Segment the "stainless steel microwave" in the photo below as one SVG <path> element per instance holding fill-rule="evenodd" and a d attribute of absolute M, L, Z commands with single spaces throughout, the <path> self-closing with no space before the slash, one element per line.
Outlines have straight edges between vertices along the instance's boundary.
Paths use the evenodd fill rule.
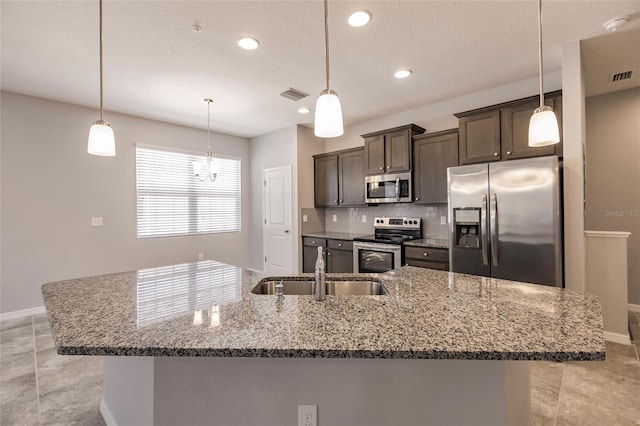
<path fill-rule="evenodd" d="M 408 202 L 412 202 L 412 197 L 411 172 L 394 174 L 388 174 L 368 176 L 365 177 L 365 199 L 366 203 L 387 203 Z"/>

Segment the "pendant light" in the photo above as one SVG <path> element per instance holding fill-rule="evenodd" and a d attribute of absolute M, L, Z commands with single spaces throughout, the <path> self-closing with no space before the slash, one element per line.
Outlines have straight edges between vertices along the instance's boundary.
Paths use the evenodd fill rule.
<path fill-rule="evenodd" d="M 100 120 L 95 121 L 90 129 L 88 140 L 88 153 L 93 155 L 104 156 L 115 156 L 116 152 L 114 134 L 112 129 L 109 123 L 103 120 L 103 41 L 102 18 L 102 0 L 99 0 L 99 12 L 100 50 Z"/>
<path fill-rule="evenodd" d="M 202 182 L 207 181 L 215 182 L 217 175 L 217 166 L 214 162 L 211 148 L 210 137 L 210 106 L 213 101 L 212 99 L 207 98 L 203 100 L 207 103 L 208 114 L 207 125 L 207 139 L 208 143 L 206 159 L 204 162 L 198 161 L 192 162 L 193 172 L 196 179 Z"/>
<path fill-rule="evenodd" d="M 530 119 L 529 128 L 528 145 L 532 147 L 540 147 L 555 144 L 560 141 L 558 124 L 557 119 L 552 107 L 544 105 L 543 78 L 543 60 L 542 37 L 542 0 L 538 0 L 538 19 L 539 57 L 539 78 L 540 100 L 540 106 L 534 110 L 533 114 Z"/>
<path fill-rule="evenodd" d="M 336 92 L 330 89 L 329 82 L 330 73 L 329 70 L 329 51 L 328 28 L 328 1 L 324 0 L 325 45 L 326 79 L 326 89 L 322 91 L 317 101 L 315 111 L 315 121 L 314 132 L 315 136 L 323 138 L 329 138 L 341 136 L 344 132 L 343 127 L 343 121 L 341 104 Z"/>

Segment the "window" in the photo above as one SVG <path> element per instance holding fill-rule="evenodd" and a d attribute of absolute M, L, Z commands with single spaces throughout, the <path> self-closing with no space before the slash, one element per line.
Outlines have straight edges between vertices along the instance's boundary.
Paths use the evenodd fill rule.
<path fill-rule="evenodd" d="M 200 182 L 193 175 L 192 162 L 205 160 L 204 156 L 147 147 L 137 146 L 136 151 L 137 185 L 137 237 L 142 238 L 176 236 L 240 231 L 241 163 L 239 159 L 227 158 L 214 158 L 218 166 L 218 176 L 215 182 Z"/>

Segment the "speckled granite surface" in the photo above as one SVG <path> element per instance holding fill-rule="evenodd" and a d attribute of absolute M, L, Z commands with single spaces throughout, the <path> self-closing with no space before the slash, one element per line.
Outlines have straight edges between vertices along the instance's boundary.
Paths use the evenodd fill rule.
<path fill-rule="evenodd" d="M 302 233 L 302 237 L 307 237 L 320 238 L 352 241 L 353 240 L 358 237 L 364 236 L 367 234 L 359 233 L 332 232 L 319 231 L 321 232 L 306 233 Z"/>
<path fill-rule="evenodd" d="M 439 248 L 448 249 L 449 244 L 449 240 L 431 239 L 421 239 L 417 240 L 414 240 L 403 243 L 408 246 L 412 246 L 428 248 Z"/>
<path fill-rule="evenodd" d="M 385 358 L 519 360 L 603 360 L 605 352 L 600 305 L 595 296 L 549 287 L 411 267 L 376 275 L 390 291 L 386 296 L 328 296 L 325 302 L 316 302 L 312 296 L 288 296 L 276 303 L 275 296 L 255 295 L 250 291 L 263 275 L 211 261 L 193 263 L 44 284 L 41 288 L 59 354 L 167 356 Z M 211 326 L 209 307 L 214 303 L 220 304 L 219 325 Z M 202 324 L 194 324 L 195 309 L 202 309 Z M 328 279 L 341 276 L 328 274 Z"/>

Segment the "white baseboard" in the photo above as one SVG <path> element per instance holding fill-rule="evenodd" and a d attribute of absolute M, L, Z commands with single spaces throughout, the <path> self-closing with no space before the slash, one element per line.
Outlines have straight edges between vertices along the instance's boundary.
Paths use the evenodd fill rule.
<path fill-rule="evenodd" d="M 105 402 L 104 398 L 101 398 L 100 407 L 100 412 L 107 426 L 118 426 L 111 412 Z"/>
<path fill-rule="evenodd" d="M 631 341 L 628 332 L 627 334 L 623 334 L 604 331 L 604 336 L 605 340 L 611 342 L 620 344 L 625 345 L 630 345 Z"/>
<path fill-rule="evenodd" d="M 0 313 L 0 321 L 16 319 L 36 315 L 38 315 L 46 313 L 46 310 L 44 306 L 40 306 L 38 307 L 30 308 L 22 310 L 8 312 L 4 313 Z"/>
<path fill-rule="evenodd" d="M 640 313 L 640 305 L 636 304 L 633 304 L 629 303 L 628 306 L 628 310 L 632 312 L 635 312 Z"/>

